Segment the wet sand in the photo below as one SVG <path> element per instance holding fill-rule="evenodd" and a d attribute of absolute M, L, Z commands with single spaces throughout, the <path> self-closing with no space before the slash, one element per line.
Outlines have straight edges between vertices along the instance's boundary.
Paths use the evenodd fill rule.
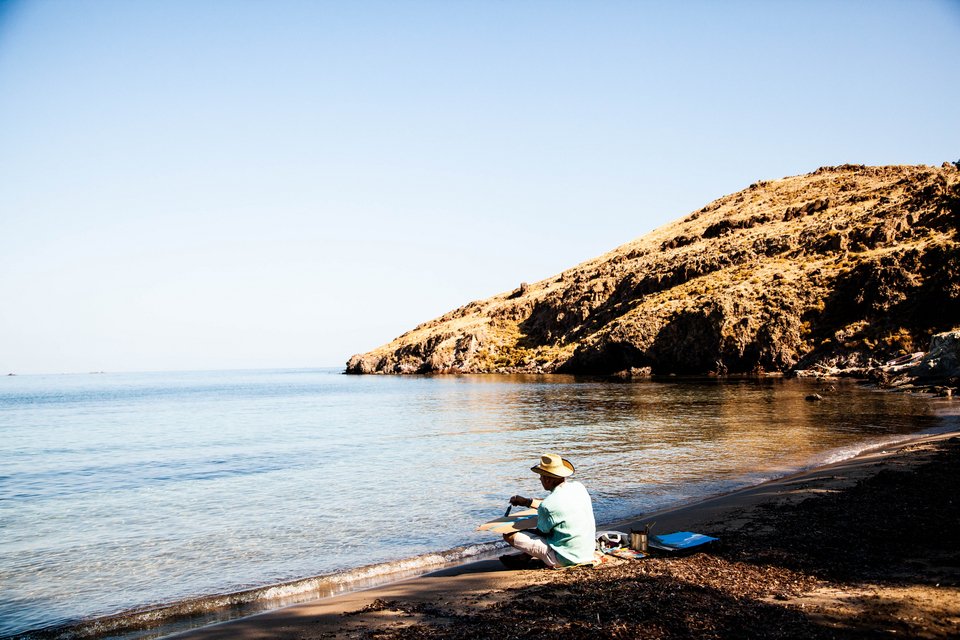
<path fill-rule="evenodd" d="M 719 545 L 686 557 L 653 557 L 637 561 L 613 559 L 596 568 L 562 570 L 505 570 L 496 560 L 479 562 L 368 590 L 337 596 L 179 634 L 177 639 L 448 638 L 790 638 L 957 637 L 960 633 L 960 431 L 925 437 L 737 492 L 603 527 L 624 530 L 655 520 L 654 533 L 688 529 L 721 538 Z"/>

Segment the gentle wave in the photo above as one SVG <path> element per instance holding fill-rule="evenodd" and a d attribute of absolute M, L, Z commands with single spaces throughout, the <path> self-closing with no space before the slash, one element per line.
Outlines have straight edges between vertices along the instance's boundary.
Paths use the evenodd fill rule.
<path fill-rule="evenodd" d="M 490 557 L 507 545 L 497 542 L 464 546 L 394 561 L 362 566 L 347 571 L 307 578 L 230 593 L 193 598 L 160 606 L 131 610 L 115 615 L 102 617 L 10 635 L 0 636 L 2 640 L 13 638 L 20 640 L 67 640 L 104 637 L 119 638 L 155 638 L 190 629 L 278 608 L 419 576 L 429 572 L 458 566 Z"/>
<path fill-rule="evenodd" d="M 943 416 L 942 424 L 910 434 L 905 434 L 872 440 L 848 447 L 842 447 L 814 458 L 810 464 L 799 469 L 802 470 L 839 463 L 856 457 L 867 452 L 895 446 L 910 440 L 923 436 L 940 434 L 960 429 L 960 420 L 956 420 Z"/>

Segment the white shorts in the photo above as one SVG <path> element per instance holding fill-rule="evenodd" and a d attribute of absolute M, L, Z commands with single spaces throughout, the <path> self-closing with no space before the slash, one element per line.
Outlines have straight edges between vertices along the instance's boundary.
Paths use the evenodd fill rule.
<path fill-rule="evenodd" d="M 506 541 L 513 547 L 531 556 L 540 560 L 549 568 L 558 568 L 561 564 L 554 550 L 546 543 L 546 539 L 541 535 L 537 533 L 528 533 L 525 531 L 520 531 L 509 537 L 505 536 Z"/>

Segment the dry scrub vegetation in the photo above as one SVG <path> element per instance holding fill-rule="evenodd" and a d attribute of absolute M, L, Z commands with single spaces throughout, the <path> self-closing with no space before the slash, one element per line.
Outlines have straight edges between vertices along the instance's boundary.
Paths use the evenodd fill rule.
<path fill-rule="evenodd" d="M 960 224 L 960 168 L 946 162 L 942 167 L 916 166 L 867 167 L 860 165 L 825 167 L 807 175 L 758 182 L 610 252 L 540 282 L 520 285 L 516 290 L 469 304 L 419 326 L 378 349 L 351 357 L 346 369 L 351 373 L 568 372 L 572 373 L 683 374 L 774 373 L 815 365 L 864 366 L 927 346 L 931 334 L 953 328 L 960 318 L 960 255 L 956 233 Z"/>

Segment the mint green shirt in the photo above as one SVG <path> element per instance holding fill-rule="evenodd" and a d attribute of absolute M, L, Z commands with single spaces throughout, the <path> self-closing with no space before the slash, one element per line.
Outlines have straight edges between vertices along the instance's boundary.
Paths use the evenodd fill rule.
<path fill-rule="evenodd" d="M 537 529 L 545 536 L 547 544 L 553 549 L 563 564 L 571 565 L 593 561 L 595 546 L 595 522 L 591 499 L 585 487 L 580 482 L 567 480 L 555 488 L 540 504 L 537 511 L 538 519 Z"/>

